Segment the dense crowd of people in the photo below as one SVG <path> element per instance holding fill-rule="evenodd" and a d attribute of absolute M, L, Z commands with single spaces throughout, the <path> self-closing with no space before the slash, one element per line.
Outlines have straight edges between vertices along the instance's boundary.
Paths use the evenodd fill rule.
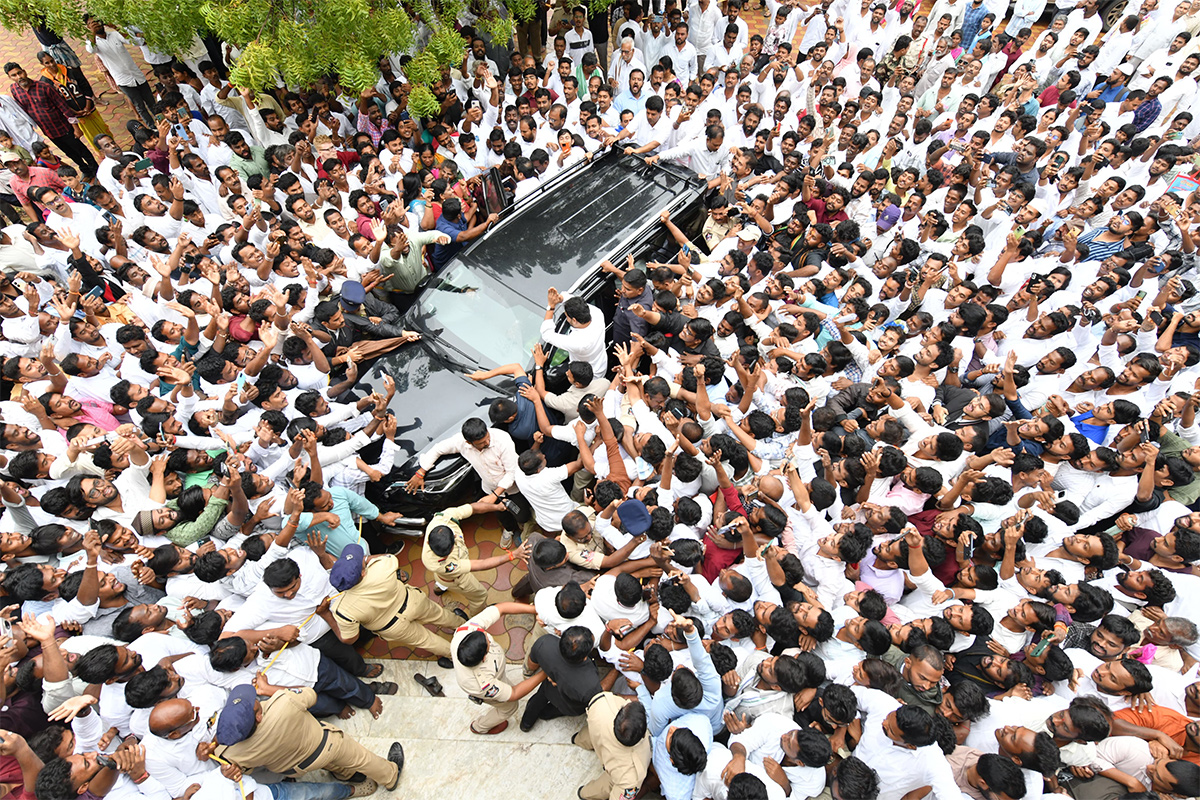
<path fill-rule="evenodd" d="M 86 47 L 138 112 L 123 147 L 104 123 L 71 45 L 41 28 L 40 78 L 10 62 L 11 96 L 0 97 L 0 208 L 11 223 L 0 231 L 0 788 L 23 799 L 341 800 L 399 786 L 404 748 L 374 754 L 327 720 L 381 712 L 398 687 L 361 650 L 372 635 L 432 658 L 481 709 L 463 738 L 580 717 L 573 743 L 597 753 L 596 778 L 572 791 L 585 800 L 632 799 L 652 789 L 670 800 L 910 800 L 1161 799 L 1200 796 L 1200 511 L 1200 318 L 1195 97 L 1200 1 L 1142 0 L 1106 24 L 1097 0 L 1059 8 L 1041 31 L 1045 2 L 814 0 L 744 8 L 741 0 L 653 1 L 594 14 L 559 3 L 519 25 L 512 53 L 475 35 L 464 10 L 465 57 L 433 87 L 442 112 L 430 120 L 408 113 L 407 56 L 381 57 L 379 84 L 351 97 L 332 79 L 272 94 L 237 88 L 206 46 L 169 57 L 92 18 Z M 561 174 L 612 150 L 692 171 L 703 188 L 701 219 L 660 217 L 664 246 L 600 264 L 617 293 L 612 309 L 551 288 L 532 359 L 472 374 L 516 387 L 419 455 L 396 445 L 395 382 L 360 383 L 365 363 L 420 342 L 402 316 L 425 280 L 498 223 L 481 181 L 492 169 L 517 205 Z M 397 512 L 367 500 L 368 487 L 396 480 L 415 498 L 442 457 L 464 457 L 482 485 L 473 502 L 440 510 L 414 542 L 431 588 L 401 568 Z M 473 553 L 461 523 L 489 512 L 505 527 L 499 556 Z M 536 620 L 522 665 L 510 665 L 496 624 L 507 614 Z M 510 565 L 523 573 L 500 603 L 477 574 Z M 433 669 L 415 679 L 434 697 L 446 694 Z M 545 377 L 564 352 L 565 386 Z M 766 35 L 749 35 L 748 15 L 766 17 Z M 150 81 L 125 44 L 141 45 Z"/>

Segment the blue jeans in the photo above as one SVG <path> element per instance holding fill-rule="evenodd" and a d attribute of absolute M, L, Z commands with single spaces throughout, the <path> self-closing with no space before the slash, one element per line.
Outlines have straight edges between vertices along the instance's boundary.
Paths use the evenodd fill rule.
<path fill-rule="evenodd" d="M 273 800 L 343 800 L 352 794 L 352 787 L 346 783 L 332 782 L 281 782 L 267 785 L 271 792 Z"/>

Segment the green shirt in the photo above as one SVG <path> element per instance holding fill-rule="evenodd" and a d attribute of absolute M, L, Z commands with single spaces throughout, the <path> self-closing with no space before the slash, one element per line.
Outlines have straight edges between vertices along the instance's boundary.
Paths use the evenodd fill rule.
<path fill-rule="evenodd" d="M 1200 475 L 1193 471 L 1194 477 L 1192 483 L 1181 487 L 1172 487 L 1168 490 L 1172 499 L 1186 506 L 1192 505 L 1200 496 Z M 1174 433 L 1164 429 L 1160 437 L 1161 455 L 1179 457 L 1190 445 L 1186 440 Z"/>
<path fill-rule="evenodd" d="M 383 290 L 412 293 L 427 273 L 423 260 L 423 247 L 433 243 L 442 235 L 439 231 L 431 230 L 409 235 L 409 251 L 398 259 L 390 256 L 390 248 L 383 250 L 379 263 L 380 272 L 386 279 L 379 285 Z"/>
<path fill-rule="evenodd" d="M 270 171 L 269 165 L 266 159 L 264 149 L 255 145 L 248 145 L 251 155 L 249 159 L 233 154 L 230 159 L 229 166 L 236 170 L 243 181 L 248 181 L 252 175 L 260 175 L 265 179 Z"/>
<path fill-rule="evenodd" d="M 178 524 L 164 533 L 165 537 L 173 543 L 182 547 L 186 547 L 210 534 L 224 514 L 229 503 L 227 499 L 211 497 L 204 510 L 196 520 Z"/>

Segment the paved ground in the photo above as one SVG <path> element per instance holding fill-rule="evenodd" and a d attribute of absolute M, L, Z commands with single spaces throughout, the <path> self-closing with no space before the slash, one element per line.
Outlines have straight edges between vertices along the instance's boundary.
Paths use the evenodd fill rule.
<path fill-rule="evenodd" d="M 82 42 L 70 39 L 70 43 L 80 60 L 85 74 L 99 98 L 99 108 L 117 141 L 128 148 L 132 146 L 132 137 L 125 128 L 125 123 L 136 118 L 124 95 L 109 82 L 96 57 L 87 52 Z M 0 64 L 15 61 L 22 65 L 34 80 L 40 79 L 40 67 L 35 56 L 42 48 L 31 30 L 18 34 L 0 27 Z M 151 71 L 146 64 L 138 47 L 129 47 L 130 53 L 147 76 L 151 75 Z M 11 85 L 6 76 L 0 79 L 3 91 L 8 94 Z"/>

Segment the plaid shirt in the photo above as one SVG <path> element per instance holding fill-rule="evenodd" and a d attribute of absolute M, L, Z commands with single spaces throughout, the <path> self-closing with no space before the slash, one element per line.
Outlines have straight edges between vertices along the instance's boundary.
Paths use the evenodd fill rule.
<path fill-rule="evenodd" d="M 1155 121 L 1162 111 L 1162 104 L 1156 96 L 1155 98 L 1145 100 L 1134 112 L 1133 124 L 1139 133 L 1145 130 Z"/>
<path fill-rule="evenodd" d="M 73 126 L 68 120 L 75 116 L 73 111 L 68 107 L 60 94 L 51 84 L 36 80 L 28 91 L 15 83 L 11 88 L 11 94 L 20 106 L 35 120 L 47 137 L 53 139 L 73 134 Z"/>
<path fill-rule="evenodd" d="M 366 133 L 371 139 L 373 144 L 377 148 L 379 147 L 383 133 L 393 127 L 390 121 L 385 117 L 382 119 L 381 124 L 377 126 L 372 123 L 365 112 L 360 112 L 356 120 L 358 132 Z"/>
<path fill-rule="evenodd" d="M 982 4 L 977 8 L 969 4 L 964 13 L 963 22 L 961 26 L 962 36 L 962 45 L 964 52 L 969 52 L 972 47 L 981 26 L 982 19 L 988 12 L 987 4 Z"/>

